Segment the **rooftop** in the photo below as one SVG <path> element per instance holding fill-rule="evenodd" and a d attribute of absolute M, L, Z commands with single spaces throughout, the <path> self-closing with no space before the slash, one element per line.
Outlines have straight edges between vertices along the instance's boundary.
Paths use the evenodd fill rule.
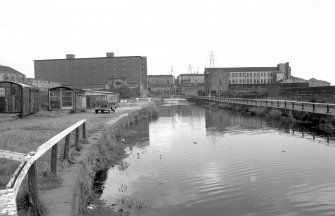
<path fill-rule="evenodd" d="M 81 58 L 77 58 L 69 59 L 65 58 L 61 59 L 49 59 L 33 60 L 34 61 L 58 61 L 63 60 L 72 61 L 77 60 L 94 59 L 112 59 L 129 58 L 144 58 L 144 56 L 115 56 L 113 57 L 95 57 Z"/>
<path fill-rule="evenodd" d="M 179 76 L 204 76 L 204 74 L 196 74 L 187 73 L 178 75 Z"/>
<path fill-rule="evenodd" d="M 148 75 L 148 77 L 173 77 L 173 75 Z"/>
<path fill-rule="evenodd" d="M 0 65 L 0 73 L 8 73 L 12 74 L 25 76 L 25 75 L 18 71 L 10 67 L 6 66 Z"/>
<path fill-rule="evenodd" d="M 219 70 L 225 72 L 247 72 L 254 71 L 252 72 L 261 71 L 271 71 L 278 70 L 278 68 L 276 67 L 233 67 L 229 68 L 205 68 L 205 71 L 217 71 Z"/>

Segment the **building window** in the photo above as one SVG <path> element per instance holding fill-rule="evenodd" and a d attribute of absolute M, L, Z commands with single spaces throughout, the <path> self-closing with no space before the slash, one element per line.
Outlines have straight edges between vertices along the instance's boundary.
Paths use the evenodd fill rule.
<path fill-rule="evenodd" d="M 62 106 L 65 107 L 72 107 L 72 92 L 68 92 L 64 91 L 63 93 L 62 91 Z"/>

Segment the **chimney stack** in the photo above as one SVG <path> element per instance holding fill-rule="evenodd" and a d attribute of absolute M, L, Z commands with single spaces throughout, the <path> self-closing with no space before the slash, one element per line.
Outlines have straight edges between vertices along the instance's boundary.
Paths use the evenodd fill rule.
<path fill-rule="evenodd" d="M 106 55 L 107 58 L 113 58 L 114 57 L 114 53 L 112 52 L 107 52 Z"/>
<path fill-rule="evenodd" d="M 66 59 L 75 59 L 75 55 L 73 54 L 66 54 Z"/>

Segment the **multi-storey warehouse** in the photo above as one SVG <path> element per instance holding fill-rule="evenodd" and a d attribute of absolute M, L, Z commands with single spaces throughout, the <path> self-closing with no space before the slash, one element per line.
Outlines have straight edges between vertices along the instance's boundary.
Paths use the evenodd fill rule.
<path fill-rule="evenodd" d="M 139 87 L 142 91 L 147 89 L 147 61 L 146 57 L 140 56 L 114 56 L 114 53 L 107 53 L 106 57 L 77 58 L 72 54 L 67 54 L 65 59 L 56 59 L 34 60 L 35 74 L 35 78 L 43 79 L 62 83 L 65 86 L 76 88 L 85 88 L 89 89 L 100 88 L 104 88 L 109 81 L 121 80 L 126 83 L 128 87 Z"/>

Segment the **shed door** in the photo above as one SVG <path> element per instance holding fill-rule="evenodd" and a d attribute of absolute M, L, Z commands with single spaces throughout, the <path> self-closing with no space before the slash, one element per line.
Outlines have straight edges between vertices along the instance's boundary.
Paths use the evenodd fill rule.
<path fill-rule="evenodd" d="M 49 101 L 50 109 L 53 110 L 60 109 L 60 92 L 58 91 L 49 91 L 49 97 L 50 103 Z"/>
<path fill-rule="evenodd" d="M 62 108 L 73 108 L 73 92 L 71 91 L 65 91 L 61 92 L 62 94 Z"/>
<path fill-rule="evenodd" d="M 5 96 L 5 88 L 0 88 L 0 112 L 4 112 L 6 111 Z"/>

